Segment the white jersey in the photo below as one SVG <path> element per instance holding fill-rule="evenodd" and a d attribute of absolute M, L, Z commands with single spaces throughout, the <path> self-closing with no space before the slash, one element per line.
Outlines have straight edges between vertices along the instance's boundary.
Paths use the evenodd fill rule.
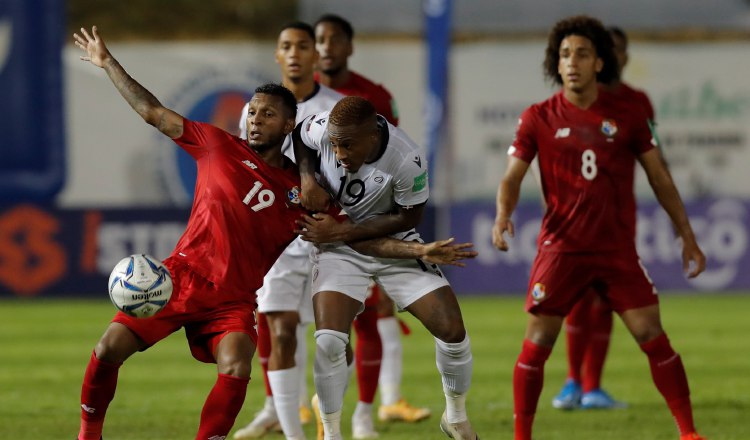
<path fill-rule="evenodd" d="M 300 131 L 302 140 L 308 147 L 320 152 L 320 183 L 340 205 L 354 223 L 358 223 L 377 215 L 393 212 L 398 207 L 415 206 L 426 202 L 429 196 L 427 164 L 422 149 L 400 129 L 387 122 L 382 116 L 378 115 L 378 124 L 381 135 L 381 154 L 373 163 L 364 163 L 356 173 L 350 172 L 338 164 L 327 133 L 329 111 L 306 117 Z M 395 236 L 400 238 L 403 233 Z"/>
<path fill-rule="evenodd" d="M 337 102 L 346 96 L 324 85 L 317 83 L 313 93 L 302 101 L 297 103 L 297 109 L 296 122 L 297 124 L 307 117 L 314 114 L 331 110 Z M 241 119 L 239 120 L 240 136 L 243 139 L 247 139 L 247 126 L 246 122 L 248 111 L 249 103 L 246 103 L 242 110 Z M 296 162 L 294 156 L 291 135 L 286 138 L 282 147 L 282 153 L 291 159 Z"/>

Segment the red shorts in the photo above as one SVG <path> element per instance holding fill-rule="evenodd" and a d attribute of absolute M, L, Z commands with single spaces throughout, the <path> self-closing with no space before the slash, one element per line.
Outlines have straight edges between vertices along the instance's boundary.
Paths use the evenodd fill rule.
<path fill-rule="evenodd" d="M 653 305 L 658 303 L 657 291 L 653 285 L 635 250 L 592 253 L 561 253 L 540 251 L 537 255 L 532 267 L 527 296 L 526 309 L 529 313 L 562 316 L 567 315 L 573 306 L 586 292 L 589 287 L 599 294 L 618 313 L 631 309 Z"/>
<path fill-rule="evenodd" d="M 255 328 L 254 310 L 256 306 L 254 294 L 249 292 L 245 295 L 229 294 L 220 291 L 215 285 L 193 271 L 185 264 L 168 259 L 165 263 L 173 279 L 173 292 L 170 300 L 164 308 L 154 316 L 149 318 L 135 318 L 118 311 L 112 321 L 125 325 L 149 346 L 153 345 L 184 326 L 192 356 L 201 362 L 212 363 L 216 362 L 213 354 L 217 345 L 226 334 L 233 332 L 245 333 L 252 339 L 253 343 L 257 343 L 257 334 Z"/>

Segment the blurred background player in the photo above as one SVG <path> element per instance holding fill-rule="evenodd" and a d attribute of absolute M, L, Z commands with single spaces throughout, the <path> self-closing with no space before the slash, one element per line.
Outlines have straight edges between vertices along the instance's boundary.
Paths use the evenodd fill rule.
<path fill-rule="evenodd" d="M 627 405 L 612 398 L 601 386 L 603 371 L 609 347 L 613 323 L 613 312 L 610 305 L 606 303 L 596 291 L 589 289 L 572 309 L 565 322 L 568 364 L 569 368 L 566 381 L 560 392 L 552 401 L 552 406 L 559 409 L 592 408 L 600 409 L 621 408 Z M 622 73 L 628 62 L 628 39 L 626 33 L 618 27 L 609 27 L 608 31 L 614 43 L 614 53 L 617 60 L 618 71 L 616 78 L 603 86 L 607 93 L 611 93 L 616 99 L 638 103 L 643 106 L 651 124 L 654 125 L 654 111 L 650 99 L 643 91 L 635 89 L 622 81 Z"/>
<path fill-rule="evenodd" d="M 307 326 L 313 319 L 309 279 L 311 265 L 309 256 L 312 244 L 297 239 L 285 250 L 265 277 L 263 286 L 258 292 L 258 355 L 266 377 L 266 402 L 251 423 L 235 432 L 234 439 L 260 438 L 267 432 L 280 426 L 289 440 L 303 438 L 302 424 L 310 421 L 312 417 L 309 407 L 306 367 L 307 363 Z M 330 110 L 343 95 L 315 81 L 313 75 L 318 56 L 315 46 L 314 30 L 308 23 L 292 22 L 283 27 L 278 37 L 275 56 L 281 70 L 282 84 L 293 93 L 297 101 L 297 121 L 315 113 Z M 248 134 L 245 122 L 247 105 L 240 120 L 241 137 L 247 138 Z M 290 137 L 283 146 L 283 153 L 294 160 Z"/>
<path fill-rule="evenodd" d="M 695 277 L 705 269 L 705 258 L 697 243 L 679 194 L 658 149 L 647 112 L 639 102 L 620 100 L 601 92 L 597 82 L 608 83 L 616 77 L 618 68 L 611 37 L 598 20 L 585 16 L 577 16 L 558 21 L 549 35 L 544 65 L 544 74 L 563 89 L 544 102 L 531 106 L 521 116 L 513 144 L 509 149 L 508 167 L 498 189 L 496 218 L 493 230 L 493 244 L 502 251 L 509 249 L 504 234 L 514 235 L 511 216 L 518 202 L 521 182 L 535 156 L 539 158 L 540 175 L 547 206 L 538 242 L 538 252 L 531 270 L 526 306 L 528 322 L 522 349 L 515 366 L 513 379 L 515 440 L 531 440 L 533 423 L 544 375 L 544 366 L 561 328 L 565 316 L 583 293 L 592 288 L 604 296 L 621 318 L 649 360 L 652 378 L 677 424 L 681 440 L 703 439 L 695 430 L 687 378 L 680 356 L 674 351 L 661 325 L 658 296 L 638 257 L 635 247 L 636 202 L 633 192 L 635 160 L 641 164 L 658 201 L 670 217 L 682 242 L 683 267 L 689 277 Z"/>
<path fill-rule="evenodd" d="M 352 417 L 353 439 L 373 438 L 377 436 L 372 419 L 372 406 L 378 382 L 381 390 L 381 405 L 378 412 L 379 420 L 386 421 L 400 420 L 414 422 L 430 417 L 429 409 L 410 406 L 400 395 L 402 357 L 401 330 L 403 325 L 394 315 L 394 304 L 377 283 L 370 285 L 370 293 L 365 303 L 365 310 L 354 320 L 354 327 L 357 338 L 355 349 L 355 365 L 357 372 L 359 400 Z M 388 90 L 348 68 L 348 59 L 353 53 L 354 27 L 345 19 L 335 14 L 325 14 L 315 22 L 316 47 L 320 57 L 316 74 L 317 81 L 345 95 L 360 96 L 371 102 L 378 113 L 395 126 L 399 125 L 396 103 Z"/>

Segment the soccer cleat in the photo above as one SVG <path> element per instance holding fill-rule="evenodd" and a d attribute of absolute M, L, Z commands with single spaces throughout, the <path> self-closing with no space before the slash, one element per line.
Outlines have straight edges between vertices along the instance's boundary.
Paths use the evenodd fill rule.
<path fill-rule="evenodd" d="M 300 420 L 302 425 L 306 425 L 310 423 L 312 421 L 313 415 L 311 409 L 306 405 L 301 405 L 299 408 L 299 412 Z"/>
<path fill-rule="evenodd" d="M 552 406 L 557 409 L 569 410 L 578 408 L 581 404 L 582 392 L 581 385 L 572 379 L 567 379 L 563 387 L 557 396 L 554 397 L 552 401 Z"/>
<path fill-rule="evenodd" d="M 317 440 L 324 440 L 325 436 L 323 423 L 321 418 L 319 406 L 319 400 L 317 394 L 314 394 L 311 400 L 311 408 L 316 420 L 316 436 Z"/>
<path fill-rule="evenodd" d="M 473 430 L 469 421 L 468 420 L 457 423 L 449 423 L 447 419 L 447 414 L 444 412 L 441 418 L 440 425 L 441 431 L 454 440 L 479 440 L 479 436 Z"/>
<path fill-rule="evenodd" d="M 355 414 L 352 418 L 352 439 L 359 440 L 376 439 L 380 436 L 374 427 L 374 422 L 371 414 L 359 414 Z"/>
<path fill-rule="evenodd" d="M 618 409 L 627 407 L 626 403 L 617 401 L 610 396 L 607 392 L 600 388 L 587 392 L 582 394 L 580 401 L 580 407 L 583 409 Z"/>
<path fill-rule="evenodd" d="M 702 436 L 695 432 L 685 435 L 681 435 L 680 440 L 707 440 L 706 438 Z"/>
<path fill-rule="evenodd" d="M 403 398 L 391 405 L 381 405 L 378 410 L 378 419 L 385 422 L 392 421 L 402 421 L 411 423 L 420 421 L 429 417 L 432 414 L 428 408 L 423 408 L 415 407 L 409 404 L 403 399 Z"/>
<path fill-rule="evenodd" d="M 256 413 L 255 417 L 251 423 L 235 432 L 233 438 L 237 440 L 253 439 L 260 438 L 270 431 L 280 431 L 281 429 L 275 408 L 267 404 L 263 409 Z"/>

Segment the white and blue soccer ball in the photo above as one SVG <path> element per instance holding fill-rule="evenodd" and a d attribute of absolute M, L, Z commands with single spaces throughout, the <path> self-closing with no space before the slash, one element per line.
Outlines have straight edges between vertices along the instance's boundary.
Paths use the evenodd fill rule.
<path fill-rule="evenodd" d="M 138 318 L 145 318 L 153 316 L 167 304 L 171 296 L 173 288 L 172 278 L 167 268 L 158 260 L 146 254 L 135 254 L 121 260 L 114 268 L 109 278 L 108 289 L 110 298 L 115 307 L 126 314 Z"/>

